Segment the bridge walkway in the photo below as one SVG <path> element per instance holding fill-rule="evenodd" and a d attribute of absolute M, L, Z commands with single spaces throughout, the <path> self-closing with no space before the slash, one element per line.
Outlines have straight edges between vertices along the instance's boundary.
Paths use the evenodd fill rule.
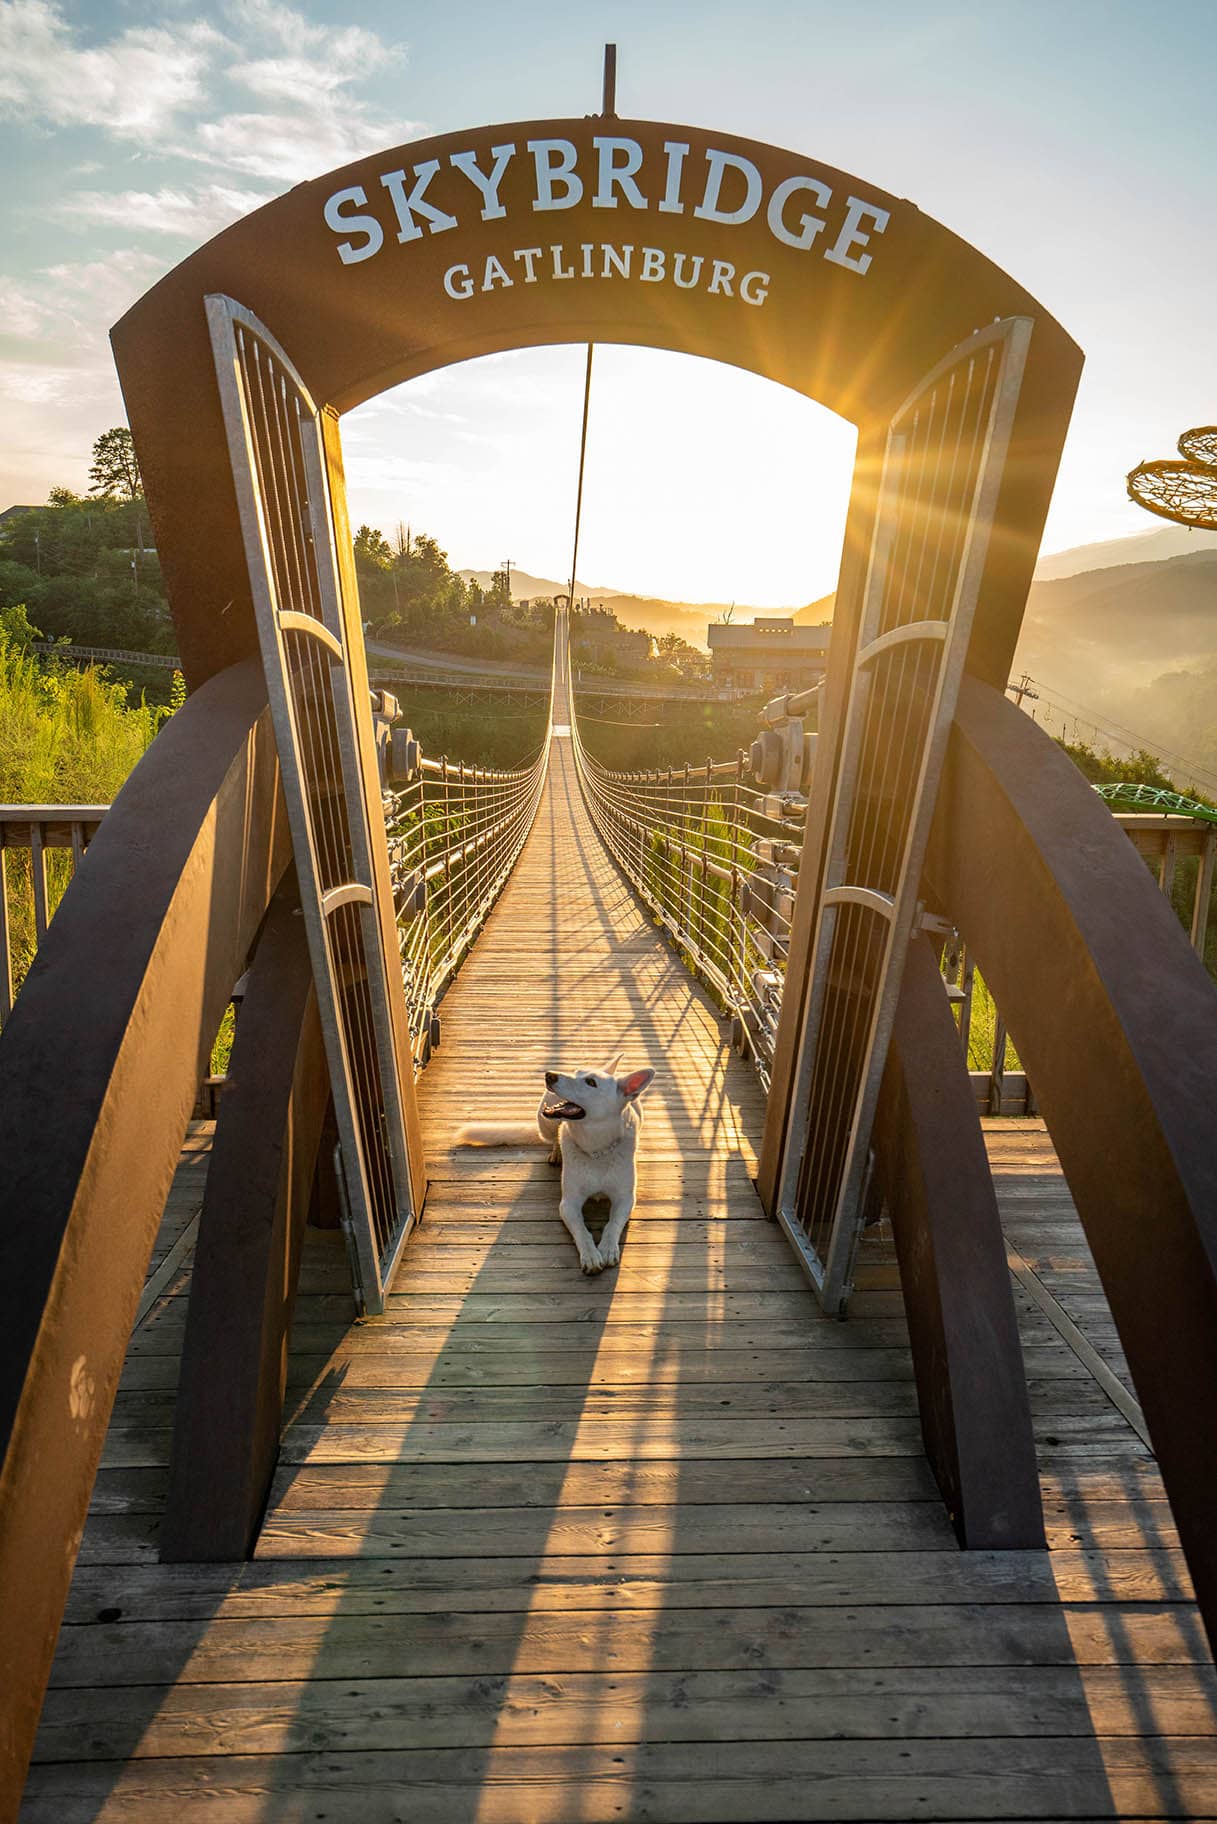
<path fill-rule="evenodd" d="M 568 743 L 559 736 L 540 813 L 519 867 L 443 1008 L 443 1046 L 420 1086 L 433 1181 L 386 1316 L 350 1327 L 349 1284 L 337 1236 L 311 1235 L 295 1315 L 286 1437 L 256 1560 L 247 1565 L 159 1566 L 155 1551 L 188 1272 L 168 1281 L 135 1335 L 67 1613 L 23 1815 L 27 1824 L 213 1819 L 218 1824 L 625 1820 L 1147 1818 L 1217 1816 L 1214 1678 L 1152 1459 L 1022 1278 L 1017 1285 L 1052 1552 L 960 1553 L 922 1454 L 898 1280 L 884 1235 L 870 1241 L 849 1322 L 821 1318 L 778 1231 L 764 1220 L 749 1180 L 763 1112 L 755 1078 L 725 1047 L 721 1023 L 605 856 L 580 801 Z M 643 1135 L 640 1201 L 619 1269 L 586 1280 L 556 1215 L 556 1175 L 539 1153 L 453 1150 L 453 1130 L 469 1116 L 529 1114 L 550 1064 L 602 1064 L 617 1050 L 658 1070 Z M 1023 1266 L 1120 1369 L 1119 1348 L 1042 1128 L 1005 1122 L 990 1133 L 1006 1217 Z M 184 1163 L 175 1220 L 201 1171 Z"/>

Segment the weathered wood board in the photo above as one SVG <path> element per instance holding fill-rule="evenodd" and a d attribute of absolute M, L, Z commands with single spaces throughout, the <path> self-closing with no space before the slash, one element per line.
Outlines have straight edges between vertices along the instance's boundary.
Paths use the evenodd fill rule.
<path fill-rule="evenodd" d="M 848 1322 L 824 1320 L 750 1187 L 763 1101 L 750 1071 L 724 1047 L 724 1027 L 604 855 L 583 811 L 559 740 L 550 785 L 520 866 L 442 1009 L 443 1045 L 420 1086 L 432 1178 L 425 1216 L 383 1317 L 354 1325 L 340 1244 L 311 1237 L 295 1320 L 285 1441 L 256 1560 L 243 1566 L 159 1566 L 156 1545 L 189 1268 L 180 1260 L 136 1330 L 77 1571 L 23 1815 L 26 1824 L 265 1824 L 573 1820 L 1217 1818 L 1217 1687 L 1153 1458 L 1028 1285 L 1015 1286 L 1041 1464 L 1049 1553 L 960 1553 L 922 1453 L 898 1281 L 884 1236 L 871 1238 Z M 469 1117 L 527 1120 L 554 1064 L 601 1066 L 619 1049 L 661 1072 L 647 1109 L 638 1209 L 619 1270 L 585 1281 L 556 1216 L 556 1175 L 539 1150 L 453 1151 L 453 1129 Z M 1048 1140 L 1038 1121 L 987 1123 L 1006 1234 L 1030 1273 L 1122 1377 L 1118 1341 Z M 175 1187 L 157 1262 L 179 1241 L 202 1185 L 203 1129 Z"/>

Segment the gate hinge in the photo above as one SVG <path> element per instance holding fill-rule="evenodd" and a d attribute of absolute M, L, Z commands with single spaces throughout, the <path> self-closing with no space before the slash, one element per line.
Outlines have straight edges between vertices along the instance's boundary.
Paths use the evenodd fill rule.
<path fill-rule="evenodd" d="M 912 927 L 912 935 L 916 936 L 924 933 L 945 938 L 957 937 L 958 933 L 956 925 L 948 918 L 930 912 L 925 908 L 924 903 L 918 901 Z"/>

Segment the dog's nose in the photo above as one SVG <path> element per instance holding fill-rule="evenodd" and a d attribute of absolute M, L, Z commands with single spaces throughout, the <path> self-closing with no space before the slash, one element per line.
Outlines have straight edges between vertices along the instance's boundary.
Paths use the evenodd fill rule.
<path fill-rule="evenodd" d="M 556 1072 L 551 1071 L 547 1071 L 544 1077 L 545 1083 L 547 1088 L 553 1088 L 558 1080 Z"/>

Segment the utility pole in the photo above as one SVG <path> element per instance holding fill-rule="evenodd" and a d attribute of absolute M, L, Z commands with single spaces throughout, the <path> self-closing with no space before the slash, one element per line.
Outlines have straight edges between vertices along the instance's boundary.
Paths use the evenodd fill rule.
<path fill-rule="evenodd" d="M 514 560 L 510 556 L 502 561 L 502 568 L 505 576 L 506 584 L 506 593 L 509 605 L 511 601 L 511 573 Z"/>
<path fill-rule="evenodd" d="M 1025 696 L 1030 701 L 1038 701 L 1039 693 L 1031 688 L 1032 679 L 1025 671 L 1017 684 L 1010 683 L 1006 688 L 1014 694 L 1016 707 L 1021 707 Z"/>

